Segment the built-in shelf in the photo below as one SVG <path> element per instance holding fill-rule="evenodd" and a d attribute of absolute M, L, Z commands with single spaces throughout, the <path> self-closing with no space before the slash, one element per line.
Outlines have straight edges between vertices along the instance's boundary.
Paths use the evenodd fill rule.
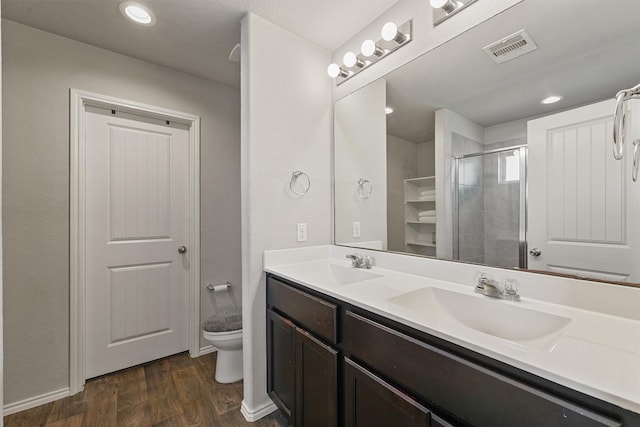
<path fill-rule="evenodd" d="M 434 218 L 429 218 L 428 220 L 420 221 L 406 221 L 407 224 L 434 224 L 436 223 L 436 219 Z"/>
<path fill-rule="evenodd" d="M 430 210 L 436 211 L 435 182 L 435 176 L 413 178 L 404 180 L 405 227 L 405 245 L 408 252 L 413 252 L 426 255 L 435 255 L 435 229 L 436 217 L 429 217 L 428 220 L 419 221 L 419 212 Z M 430 192 L 426 195 L 420 195 L 426 191 Z"/>
<path fill-rule="evenodd" d="M 420 242 L 410 241 L 406 241 L 406 244 L 409 245 L 418 246 L 435 248 L 436 247 L 436 243 Z"/>
<path fill-rule="evenodd" d="M 405 200 L 405 203 L 418 203 L 435 202 L 435 196 L 431 197 L 427 197 L 422 199 L 417 199 Z"/>

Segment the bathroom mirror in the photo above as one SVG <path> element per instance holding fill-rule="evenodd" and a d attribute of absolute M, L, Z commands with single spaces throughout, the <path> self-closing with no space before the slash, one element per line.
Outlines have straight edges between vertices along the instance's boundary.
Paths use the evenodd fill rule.
<path fill-rule="evenodd" d="M 640 217 L 640 182 L 632 182 L 633 139 L 640 138 L 640 101 L 627 102 L 627 153 L 622 161 L 614 160 L 611 140 L 615 92 L 640 84 L 640 46 L 635 20 L 640 13 L 640 1 L 618 0 L 604 11 L 602 2 L 595 0 L 548 2 L 525 0 L 394 71 L 375 82 L 337 101 L 334 107 L 335 244 L 421 255 L 506 268 L 516 268 L 630 284 L 640 282 L 640 229 L 633 221 Z M 562 97 L 558 102 L 546 104 L 541 101 L 553 95 Z M 393 112 L 385 115 L 385 107 L 391 107 Z M 489 53 L 482 49 L 494 45 Z"/>

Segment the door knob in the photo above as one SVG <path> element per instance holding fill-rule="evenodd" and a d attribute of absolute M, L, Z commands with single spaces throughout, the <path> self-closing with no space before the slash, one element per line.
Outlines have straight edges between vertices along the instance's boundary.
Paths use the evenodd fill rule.
<path fill-rule="evenodd" d="M 534 257 L 537 257 L 541 255 L 541 250 L 537 248 L 531 248 L 533 249 L 529 250 L 529 254 Z"/>
<path fill-rule="evenodd" d="M 187 247 L 185 246 L 179 246 L 178 249 L 178 253 L 183 254 L 187 252 Z"/>

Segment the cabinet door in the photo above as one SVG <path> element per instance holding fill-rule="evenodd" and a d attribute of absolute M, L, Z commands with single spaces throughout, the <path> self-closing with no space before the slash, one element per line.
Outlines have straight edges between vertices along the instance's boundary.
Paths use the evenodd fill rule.
<path fill-rule="evenodd" d="M 295 377 L 296 373 L 295 366 L 295 335 L 296 328 L 291 322 L 268 309 L 267 314 L 267 360 L 268 366 L 267 371 L 268 375 L 267 382 L 268 391 L 269 395 L 280 409 L 292 425 L 294 421 L 295 396 L 296 386 Z"/>
<path fill-rule="evenodd" d="M 345 427 L 385 427 L 389 426 L 400 427 L 425 427 L 430 425 L 430 414 L 428 410 L 405 394 L 347 358 L 345 358 L 344 370 L 345 384 Z"/>
<path fill-rule="evenodd" d="M 338 355 L 337 351 L 319 341 L 307 332 L 298 328 L 296 332 L 296 395 L 295 418 L 297 427 L 329 427 L 337 425 L 337 369 Z"/>

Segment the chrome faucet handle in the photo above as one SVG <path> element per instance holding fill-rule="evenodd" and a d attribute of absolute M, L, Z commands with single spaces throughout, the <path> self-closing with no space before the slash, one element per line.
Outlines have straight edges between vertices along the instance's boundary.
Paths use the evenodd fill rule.
<path fill-rule="evenodd" d="M 520 299 L 519 291 L 518 287 L 518 283 L 516 279 L 506 278 L 504 284 L 503 299 L 514 301 L 519 301 Z"/>
<path fill-rule="evenodd" d="M 362 266 L 362 268 L 367 269 L 371 269 L 373 266 L 374 258 L 370 256 L 366 255 L 368 256 L 364 256 Z"/>
<path fill-rule="evenodd" d="M 351 259 L 352 263 L 352 267 L 356 268 L 360 268 L 361 267 L 363 263 L 363 257 L 357 254 L 348 254 L 345 256 L 347 259 Z"/>

